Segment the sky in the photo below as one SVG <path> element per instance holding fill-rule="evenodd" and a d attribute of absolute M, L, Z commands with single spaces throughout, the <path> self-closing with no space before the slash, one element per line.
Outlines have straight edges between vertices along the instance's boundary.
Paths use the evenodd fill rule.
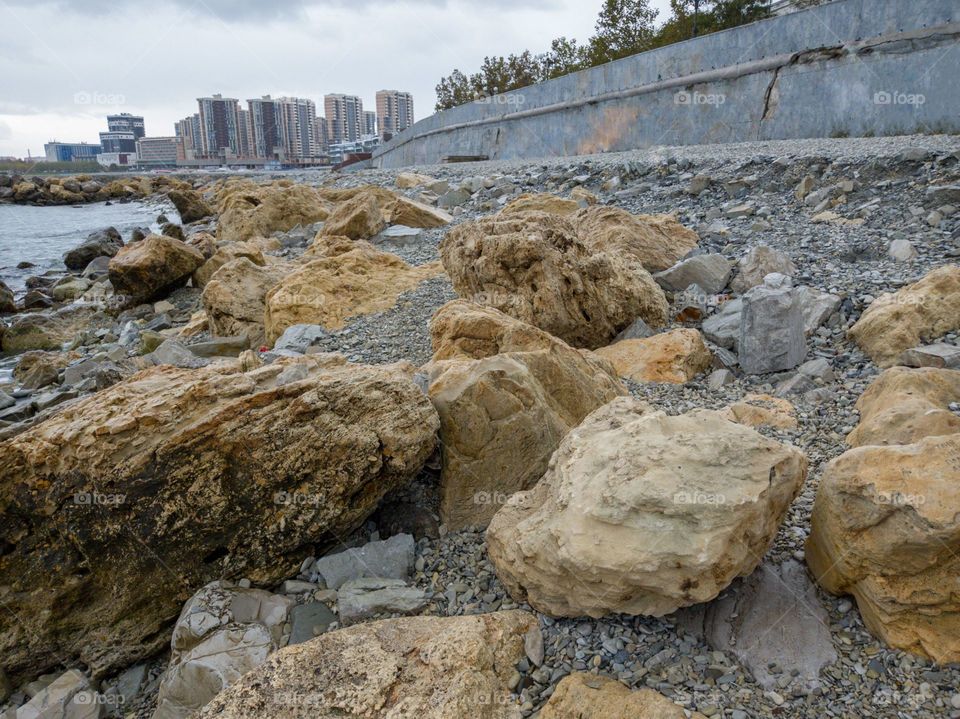
<path fill-rule="evenodd" d="M 196 98 L 218 93 L 244 101 L 264 95 L 305 97 L 315 101 L 322 116 L 322 96 L 329 93 L 359 94 L 366 109 L 373 110 L 376 90 L 391 89 L 413 92 L 417 120 L 433 113 L 436 83 L 455 68 L 475 72 L 485 55 L 503 55 L 524 50 L 545 51 L 554 37 L 565 36 L 585 41 L 592 33 L 602 0 L 0 0 L 0 156 L 43 155 L 43 144 L 49 140 L 98 142 L 98 132 L 106 130 L 106 115 L 122 111 L 144 116 L 147 136 L 174 135 L 173 122 L 197 111 Z M 652 4 L 665 20 L 670 0 L 652 0 Z"/>

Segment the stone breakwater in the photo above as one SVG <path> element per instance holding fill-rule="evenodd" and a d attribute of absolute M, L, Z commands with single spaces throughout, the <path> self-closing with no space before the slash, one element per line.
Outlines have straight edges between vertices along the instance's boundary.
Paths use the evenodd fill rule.
<path fill-rule="evenodd" d="M 0 345 L 16 364 L 0 395 L 0 718 L 93 717 L 527 717 L 960 717 L 958 438 L 960 434 L 960 146 L 954 137 L 914 137 L 681 148 L 524 164 L 498 163 L 276 178 L 124 179 L 125 193 L 166 194 L 183 219 L 155 234 L 101 229 L 64 256 L 65 271 L 31 277 L 23 298 L 0 288 Z"/>
<path fill-rule="evenodd" d="M 179 181 L 164 177 L 129 176 L 118 179 L 80 175 L 69 177 L 25 176 L 0 173 L 0 203 L 40 205 L 67 205 L 143 198 L 177 185 Z"/>

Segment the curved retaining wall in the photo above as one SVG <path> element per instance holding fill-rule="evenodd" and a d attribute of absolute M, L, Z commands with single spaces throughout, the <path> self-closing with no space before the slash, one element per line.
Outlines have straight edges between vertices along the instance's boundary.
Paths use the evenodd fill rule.
<path fill-rule="evenodd" d="M 960 0 L 838 0 L 832 3 L 687 41 L 439 113 L 418 122 L 374 153 L 374 167 L 398 167 L 441 162 L 446 156 L 487 156 L 491 159 L 518 159 L 618 151 L 655 146 L 801 138 L 960 132 Z"/>

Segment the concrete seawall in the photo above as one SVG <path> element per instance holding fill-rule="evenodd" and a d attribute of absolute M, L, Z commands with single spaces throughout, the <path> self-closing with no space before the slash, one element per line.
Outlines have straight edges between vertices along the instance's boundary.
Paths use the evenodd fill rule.
<path fill-rule="evenodd" d="M 960 132 L 960 3 L 956 0 L 838 0 L 830 4 L 687 41 L 433 115 L 415 124 L 374 153 L 373 166 L 389 168 L 440 162 L 449 155 L 481 155 L 504 160 L 609 152 L 656 146 L 803 138 Z"/>

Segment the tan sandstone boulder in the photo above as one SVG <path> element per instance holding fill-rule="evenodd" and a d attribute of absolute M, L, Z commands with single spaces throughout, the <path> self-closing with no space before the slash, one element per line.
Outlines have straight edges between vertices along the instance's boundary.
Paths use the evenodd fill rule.
<path fill-rule="evenodd" d="M 141 303 L 163 298 L 173 290 L 184 285 L 205 260 L 201 252 L 179 240 L 164 236 L 151 235 L 140 241 L 126 245 L 110 260 L 108 267 L 109 279 L 116 293 L 130 297 L 134 302 Z"/>
<path fill-rule="evenodd" d="M 441 258 L 455 290 L 463 298 L 490 306 L 558 337 L 576 347 L 595 348 L 606 344 L 638 317 L 654 328 L 666 323 L 669 308 L 662 290 L 637 261 L 615 254 L 594 251 L 578 239 L 570 223 L 561 217 L 537 212 L 524 212 L 505 216 L 495 216 L 460 225 L 449 231 L 440 245 Z"/>
<path fill-rule="evenodd" d="M 195 287 L 204 288 L 215 273 L 226 264 L 240 258 L 245 258 L 256 265 L 262 266 L 267 264 L 267 260 L 259 243 L 253 241 L 235 242 L 227 243 L 217 249 L 193 274 L 192 282 Z"/>
<path fill-rule="evenodd" d="M 960 433 L 960 416 L 948 409 L 951 403 L 960 402 L 960 371 L 928 368 L 918 369 L 895 367 L 885 371 L 867 389 L 857 402 L 856 407 L 860 412 L 860 424 L 846 437 L 850 446 L 903 444 L 910 444 L 926 437 Z"/>
<path fill-rule="evenodd" d="M 568 217 L 573 215 L 582 208 L 576 200 L 563 198 L 546 193 L 523 193 L 505 205 L 499 214 L 503 216 L 533 211 Z"/>
<path fill-rule="evenodd" d="M 219 201 L 220 214 L 217 227 L 217 239 L 232 241 L 240 241 L 255 237 L 267 237 L 278 231 L 288 231 L 298 225 L 304 226 L 324 220 L 329 216 L 332 206 L 317 189 L 306 185 L 281 181 L 263 185 L 257 185 L 248 180 L 228 182 L 220 192 Z"/>
<path fill-rule="evenodd" d="M 633 691 L 614 679 L 583 672 L 575 672 L 563 678 L 539 714 L 539 719 L 687 719 L 687 715 L 683 708 L 652 689 L 644 688 Z M 690 719 L 705 719 L 701 713 L 693 712 Z"/>
<path fill-rule="evenodd" d="M 435 360 L 429 367 L 429 395 L 440 416 L 442 463 L 441 488 L 441 517 L 452 531 L 467 526 L 485 526 L 508 497 L 533 485 L 542 475 L 561 439 L 590 412 L 626 392 L 609 365 L 584 351 L 578 351 L 546 333 L 528 326 L 495 310 L 457 300 L 440 309 L 434 319 L 432 330 L 434 345 L 456 360 Z M 482 343 L 475 342 L 478 333 L 487 337 Z"/>
<path fill-rule="evenodd" d="M 848 332 L 848 336 L 882 368 L 895 365 L 903 352 L 960 328 L 960 265 L 947 265 L 934 270 L 916 283 L 905 287 L 895 293 L 887 293 L 876 299 Z"/>
<path fill-rule="evenodd" d="M 202 220 L 213 214 L 213 210 L 209 207 L 200 194 L 188 185 L 184 185 L 170 190 L 167 195 L 178 211 L 182 223 L 187 224 Z"/>
<path fill-rule="evenodd" d="M 242 257 L 222 266 L 206 284 L 201 299 L 206 312 L 211 333 L 215 336 L 223 337 L 246 336 L 252 348 L 263 346 L 266 340 L 264 325 L 265 318 L 266 296 L 271 289 L 279 284 L 292 268 L 286 264 L 270 264 L 263 266 L 255 264 L 246 258 Z"/>
<path fill-rule="evenodd" d="M 414 288 L 424 280 L 441 274 L 442 270 L 437 262 L 421 266 L 411 266 L 395 255 L 376 250 L 368 243 L 357 243 L 353 249 L 310 261 L 286 277 L 267 294 L 265 320 L 267 342 L 271 344 L 289 327 L 296 324 L 317 324 L 329 329 L 340 329 L 350 317 L 387 310 L 395 304 L 399 295 Z"/>
<path fill-rule="evenodd" d="M 890 646 L 925 656 L 943 664 L 960 661 L 960 459 L 960 434 L 925 438 L 913 444 L 898 446 L 864 446 L 849 451 L 828 464 L 818 488 L 811 520 L 812 531 L 806 545 L 806 559 L 815 579 L 830 593 L 854 595 L 867 628 Z"/>
<path fill-rule="evenodd" d="M 416 717 L 420 719 L 521 719 L 520 708 L 507 687 L 515 665 L 524 657 L 524 637 L 539 630 L 535 616 L 520 610 L 468 616 L 399 618 L 358 625 L 321 635 L 318 639 L 284 649 L 219 695 L 196 716 L 200 719 L 330 719 L 348 717 Z"/>
<path fill-rule="evenodd" d="M 368 240 L 385 228 L 387 224 L 383 211 L 383 207 L 393 201 L 395 196 L 390 192 L 381 188 L 371 186 L 347 200 L 338 204 L 324 223 L 322 235 L 344 236 L 354 240 Z"/>
<path fill-rule="evenodd" d="M 632 398 L 619 398 L 591 414 L 562 441 L 545 475 L 532 490 L 515 494 L 493 519 L 487 532 L 488 551 L 497 574 L 513 597 L 553 616 L 599 616 L 616 613 L 662 616 L 683 607 L 712 600 L 738 576 L 747 576 L 758 566 L 806 477 L 807 459 L 798 449 L 767 438 L 712 411 L 700 410 L 672 417 Z"/>
<path fill-rule="evenodd" d="M 596 354 L 610 362 L 620 376 L 639 382 L 654 382 L 682 384 L 691 380 L 711 366 L 714 357 L 704 343 L 701 333 L 695 329 L 684 328 L 661 333 L 642 339 L 629 339 L 595 350 Z"/>
<path fill-rule="evenodd" d="M 685 227 L 672 215 L 634 215 L 620 208 L 607 206 L 591 206 L 576 213 L 571 220 L 580 239 L 589 246 L 599 251 L 632 257 L 651 273 L 663 271 L 672 267 L 698 245 L 699 237 L 696 232 Z"/>
<path fill-rule="evenodd" d="M 453 221 L 453 217 L 445 211 L 398 195 L 387 209 L 387 216 L 389 224 L 426 229 L 441 227 Z"/>
<path fill-rule="evenodd" d="M 303 559 L 325 549 L 360 525 L 386 493 L 407 483 L 433 452 L 439 423 L 433 406 L 411 379 L 412 367 L 351 365 L 338 355 L 316 355 L 240 372 L 240 362 L 218 363 L 195 371 L 158 365 L 73 405 L 0 446 L 0 581 L 8 611 L 0 614 L 0 668 L 15 681 L 36 676 L 62 662 L 82 662 L 97 676 L 154 654 L 167 642 L 169 627 L 190 595 L 211 580 L 244 577 L 266 586 L 296 574 Z"/>

